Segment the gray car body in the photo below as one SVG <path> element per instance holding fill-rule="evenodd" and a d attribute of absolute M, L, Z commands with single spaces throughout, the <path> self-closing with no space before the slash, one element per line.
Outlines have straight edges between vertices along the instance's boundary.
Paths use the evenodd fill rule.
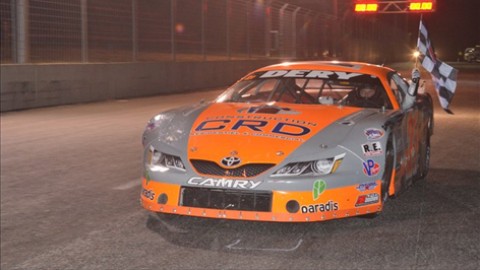
<path fill-rule="evenodd" d="M 271 174 L 285 165 L 291 162 L 306 161 L 331 157 L 342 153 L 346 154 L 341 166 L 335 174 L 322 176 L 323 180 L 327 182 L 329 188 L 339 187 L 372 181 L 372 178 L 367 176 L 361 171 L 362 167 L 358 165 L 367 160 L 362 151 L 361 145 L 368 142 L 364 134 L 364 130 L 374 128 L 383 130 L 386 125 L 390 125 L 383 137 L 377 140 L 385 147 L 389 136 L 397 137 L 396 152 L 402 153 L 405 147 L 405 141 L 400 139 L 404 136 L 401 126 L 402 119 L 397 119 L 400 115 L 393 111 L 384 111 L 376 109 L 365 109 L 336 121 L 316 134 L 310 139 L 304 143 L 281 162 L 267 171 L 251 179 L 262 183 L 257 189 L 264 190 L 280 190 L 301 191 L 310 190 L 314 180 L 319 178 L 314 176 L 281 177 L 272 177 Z M 208 107 L 208 103 L 177 109 L 160 114 L 165 118 L 159 126 L 150 132 L 145 132 L 143 139 L 146 156 L 149 146 L 169 154 L 179 156 L 186 166 L 186 172 L 171 170 L 167 172 L 149 172 L 152 180 L 158 179 L 164 182 L 187 186 L 187 180 L 193 177 L 206 177 L 195 172 L 189 162 L 187 145 L 190 131 L 194 122 L 202 111 Z M 380 155 L 372 158 L 381 166 L 382 170 L 379 175 L 383 174 L 385 155 Z"/>

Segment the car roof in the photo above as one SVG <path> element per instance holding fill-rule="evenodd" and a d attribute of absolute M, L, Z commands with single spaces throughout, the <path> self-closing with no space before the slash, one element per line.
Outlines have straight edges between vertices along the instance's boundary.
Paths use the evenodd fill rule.
<path fill-rule="evenodd" d="M 327 70 L 349 72 L 356 72 L 375 75 L 379 77 L 382 77 L 391 72 L 395 72 L 393 69 L 383 66 L 368 63 L 360 62 L 334 61 L 297 61 L 295 62 L 286 62 L 278 64 L 267 66 L 256 70 L 253 72 L 258 72 L 272 70 Z"/>

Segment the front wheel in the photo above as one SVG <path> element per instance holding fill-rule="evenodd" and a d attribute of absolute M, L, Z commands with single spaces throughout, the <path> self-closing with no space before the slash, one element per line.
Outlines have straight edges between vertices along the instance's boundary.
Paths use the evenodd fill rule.
<path fill-rule="evenodd" d="M 384 172 L 382 178 L 382 201 L 384 201 L 388 198 L 389 194 L 389 189 L 392 175 L 394 167 L 394 150 L 392 137 L 388 137 L 387 144 L 385 154 Z"/>
<path fill-rule="evenodd" d="M 424 140 L 421 145 L 419 161 L 420 166 L 419 170 L 419 178 L 417 179 L 422 179 L 426 178 L 427 175 L 429 170 L 430 154 L 430 133 L 428 129 L 427 129 Z"/>

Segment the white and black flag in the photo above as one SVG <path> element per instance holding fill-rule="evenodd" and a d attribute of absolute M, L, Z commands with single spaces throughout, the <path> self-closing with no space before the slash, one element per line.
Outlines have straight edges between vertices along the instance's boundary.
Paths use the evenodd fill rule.
<path fill-rule="evenodd" d="M 423 67 L 431 74 L 442 108 L 449 114 L 453 114 L 448 108 L 453 98 L 456 87 L 458 70 L 441 61 L 436 57 L 433 45 L 428 35 L 428 31 L 422 21 L 420 19 L 419 34 L 417 45 L 420 54 L 419 59 Z"/>

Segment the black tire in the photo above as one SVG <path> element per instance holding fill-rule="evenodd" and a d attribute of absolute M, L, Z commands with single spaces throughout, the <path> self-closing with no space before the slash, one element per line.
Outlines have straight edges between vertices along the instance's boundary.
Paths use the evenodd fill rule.
<path fill-rule="evenodd" d="M 420 153 L 419 160 L 420 167 L 419 169 L 418 180 L 425 179 L 429 171 L 430 155 L 431 150 L 430 147 L 430 132 L 428 128 L 427 128 L 424 140 L 421 143 Z"/>
<path fill-rule="evenodd" d="M 385 201 L 389 196 L 389 190 L 391 178 L 395 164 L 394 165 L 395 159 L 395 154 L 394 150 L 392 137 L 390 136 L 387 141 L 387 143 L 385 153 L 385 169 L 382 178 L 382 192 L 381 197 L 382 195 L 382 201 Z"/>

